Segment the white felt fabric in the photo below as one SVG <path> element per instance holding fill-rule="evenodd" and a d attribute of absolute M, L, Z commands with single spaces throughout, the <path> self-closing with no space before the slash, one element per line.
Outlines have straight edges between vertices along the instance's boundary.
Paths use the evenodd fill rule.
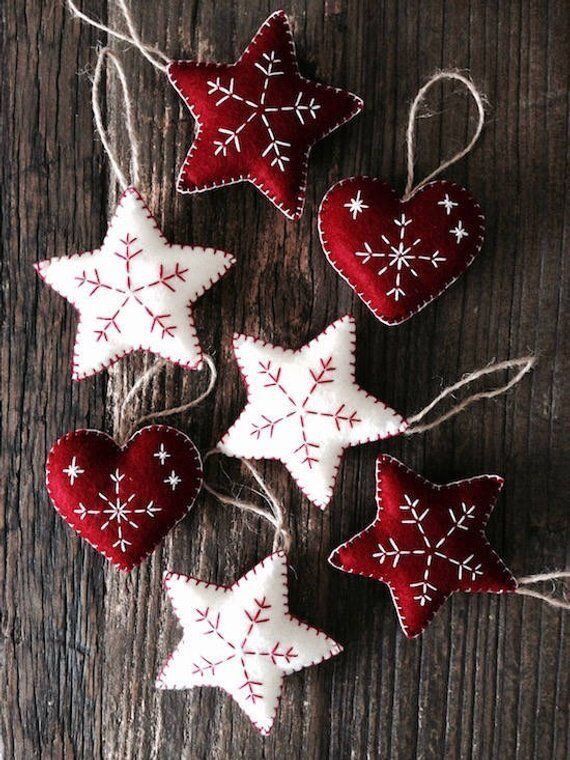
<path fill-rule="evenodd" d="M 345 448 L 395 435 L 407 427 L 401 416 L 359 387 L 354 379 L 355 321 L 350 314 L 331 324 L 325 331 L 298 351 L 287 350 L 243 335 L 234 338 L 234 351 L 248 390 L 248 402 L 241 415 L 218 444 L 218 449 L 227 455 L 258 459 L 273 458 L 281 461 L 310 500 L 322 509 L 330 502 L 341 457 Z"/>
<path fill-rule="evenodd" d="M 200 369 L 202 362 L 202 352 L 197 336 L 190 305 L 217 281 L 235 261 L 231 255 L 215 249 L 168 244 L 136 188 L 129 187 L 122 196 L 101 248 L 92 252 L 40 262 L 36 267 L 40 275 L 50 286 L 74 305 L 80 313 L 73 362 L 73 378 L 80 379 L 96 373 L 131 351 L 138 349 L 148 350 L 188 369 Z"/>
<path fill-rule="evenodd" d="M 187 689 L 197 686 L 219 686 L 232 696 L 262 733 L 267 734 L 273 725 L 285 675 L 322 661 L 339 653 L 343 648 L 322 632 L 301 622 L 288 613 L 287 559 L 283 552 L 276 552 L 261 562 L 231 587 L 216 586 L 191 577 L 170 573 L 165 575 L 165 585 L 175 612 L 183 628 L 183 638 L 176 649 L 164 664 L 155 684 L 160 689 Z"/>

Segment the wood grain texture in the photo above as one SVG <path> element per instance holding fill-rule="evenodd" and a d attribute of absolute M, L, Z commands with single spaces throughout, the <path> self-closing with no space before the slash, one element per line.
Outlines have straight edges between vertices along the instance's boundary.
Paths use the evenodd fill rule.
<path fill-rule="evenodd" d="M 495 471 L 507 479 L 488 534 L 516 576 L 566 566 L 568 561 L 568 288 L 566 252 L 568 245 L 568 9 L 564 0 L 526 2 L 415 0 L 298 0 L 282 3 L 292 21 L 303 74 L 350 89 L 365 98 L 365 112 L 314 149 L 310 170 L 307 206 L 300 223 L 289 222 L 250 186 L 239 186 L 192 197 L 175 195 L 173 181 L 192 136 L 193 122 L 172 87 L 135 52 L 120 44 L 135 100 L 143 163 L 142 191 L 170 240 L 221 247 L 237 255 L 238 265 L 201 300 L 196 316 L 201 340 L 220 368 L 218 391 L 190 416 L 172 419 L 206 451 L 235 418 L 245 397 L 229 344 L 234 329 L 296 348 L 349 310 L 358 320 L 358 381 L 404 414 L 415 412 L 446 383 L 491 360 L 536 351 L 541 359 L 536 371 L 508 396 L 479 406 L 426 436 L 357 448 L 346 455 L 330 510 L 323 514 L 306 503 L 280 464 L 268 463 L 263 472 L 286 504 L 294 540 L 291 609 L 346 644 L 343 656 L 288 678 L 274 732 L 264 741 L 225 694 L 209 689 L 167 694 L 152 688 L 158 665 L 181 635 L 160 588 L 165 567 L 221 582 L 234 580 L 270 550 L 271 536 L 263 523 L 228 512 L 205 494 L 154 556 L 128 577 L 116 573 L 66 528 L 49 503 L 42 478 L 46 452 L 57 437 L 76 426 L 117 428 L 116 402 L 151 358 L 136 356 L 123 361 L 106 376 L 72 385 L 69 368 L 76 319 L 72 309 L 37 280 L 31 265 L 38 259 L 89 248 L 99 243 L 117 194 L 92 126 L 87 71 L 94 66 L 96 41 L 106 39 L 69 18 L 59 1 L 7 2 L 2 7 L 1 189 L 2 289 L 2 540 L 0 545 L 2 749 L 5 758 L 389 758 L 564 758 L 568 756 L 568 620 L 529 598 L 456 595 L 419 640 L 410 643 L 401 635 L 388 594 L 377 584 L 337 573 L 324 561 L 331 548 L 372 519 L 375 458 L 384 449 L 435 482 Z M 400 189 L 404 186 L 404 133 L 408 103 L 426 76 L 441 67 L 467 68 L 489 99 L 488 123 L 475 152 L 445 175 L 469 187 L 486 210 L 487 234 L 483 252 L 467 273 L 442 297 L 401 327 L 383 328 L 336 275 L 320 250 L 316 221 L 318 203 L 332 182 L 360 172 L 389 179 Z M 235 60 L 268 13 L 281 6 L 273 0 L 164 0 L 134 4 L 144 38 L 175 56 Z M 434 116 L 421 122 L 417 165 L 420 177 L 467 136 L 470 107 L 447 87 L 430 100 Z M 202 388 L 204 377 L 170 368 L 161 374 L 132 414 L 181 403 Z M 117 89 L 112 77 L 106 86 L 115 143 L 123 145 Z M 113 2 L 89 0 L 84 9 L 119 24 Z"/>

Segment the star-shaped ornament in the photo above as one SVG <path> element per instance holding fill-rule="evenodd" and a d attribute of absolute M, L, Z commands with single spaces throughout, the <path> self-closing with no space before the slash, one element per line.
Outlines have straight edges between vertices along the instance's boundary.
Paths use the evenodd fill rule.
<path fill-rule="evenodd" d="M 292 616 L 288 607 L 288 565 L 285 553 L 280 551 L 269 556 L 229 587 L 216 585 L 196 578 L 169 572 L 165 576 L 165 587 L 183 631 L 182 640 L 163 665 L 156 683 L 158 689 L 188 689 L 198 686 L 218 686 L 232 696 L 262 734 L 268 734 L 274 722 L 285 676 L 334 656 L 342 651 L 342 647 L 322 632 Z"/>
<path fill-rule="evenodd" d="M 131 352 L 140 349 L 150 351 L 187 369 L 200 369 L 202 365 L 202 351 L 196 332 L 192 310 L 193 303 L 221 277 L 236 261 L 230 254 L 210 248 L 176 245 L 167 242 L 139 192 L 130 186 L 122 195 L 102 246 L 97 250 L 68 257 L 55 258 L 38 263 L 35 268 L 44 281 L 76 307 L 80 315 L 75 344 L 72 371 L 73 378 L 79 380 L 97 373 Z"/>
<path fill-rule="evenodd" d="M 245 335 L 234 335 L 234 352 L 247 388 L 248 400 L 245 409 L 218 444 L 218 449 L 229 456 L 257 459 L 277 459 L 284 464 L 307 497 L 317 506 L 324 509 L 330 502 L 342 455 L 347 447 L 387 438 L 403 432 L 408 427 L 402 416 L 360 388 L 355 382 L 355 319 L 348 315 L 333 323 L 315 339 L 297 351 L 281 348 Z"/>
<path fill-rule="evenodd" d="M 501 593 L 514 591 L 518 584 L 488 542 L 484 530 L 504 481 L 498 476 L 486 475 L 442 485 L 434 485 L 389 456 L 381 454 L 377 461 L 377 516 L 372 524 L 333 551 L 329 559 L 330 563 L 343 571 L 376 579 L 388 584 L 405 636 L 412 638 L 420 634 L 449 596 L 456 591 Z"/>
<path fill-rule="evenodd" d="M 188 193 L 199 192 L 242 181 L 250 181 L 289 218 L 297 219 L 301 216 L 305 199 L 307 170 L 310 150 L 315 143 L 356 115 L 362 109 L 362 101 L 351 93 L 303 78 L 299 72 L 293 39 L 288 19 L 284 11 L 277 11 L 265 21 L 239 60 L 233 64 L 204 63 L 192 61 L 174 61 L 168 67 L 168 76 L 196 120 L 196 136 L 179 175 L 178 191 Z"/>

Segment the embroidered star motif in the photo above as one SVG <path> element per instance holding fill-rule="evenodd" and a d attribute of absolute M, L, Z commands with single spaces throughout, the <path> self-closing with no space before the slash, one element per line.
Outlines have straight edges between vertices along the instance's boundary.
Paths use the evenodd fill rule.
<path fill-rule="evenodd" d="M 215 585 L 198 579 L 169 572 L 165 576 L 165 587 L 183 631 L 182 640 L 163 665 L 155 686 L 160 689 L 188 689 L 198 686 L 218 686 L 231 695 L 262 734 L 268 734 L 274 722 L 285 676 L 334 656 L 342 651 L 342 647 L 323 633 L 292 616 L 288 608 L 288 564 L 284 552 L 276 552 L 265 559 L 230 587 Z"/>
<path fill-rule="evenodd" d="M 449 596 L 455 591 L 499 593 L 513 591 L 517 583 L 491 546 L 483 532 L 504 482 L 497 476 L 485 475 L 444 485 L 432 484 L 391 457 L 382 454 L 377 461 L 377 517 L 369 526 L 333 551 L 329 559 L 332 565 L 346 572 L 373 578 L 388 584 L 404 633 L 411 638 L 420 634 Z"/>
<path fill-rule="evenodd" d="M 85 472 L 77 463 L 77 457 L 73 456 L 69 465 L 61 471 L 68 476 L 70 485 L 73 485 L 75 481 L 79 476 Z"/>
<path fill-rule="evenodd" d="M 352 198 L 349 202 L 344 203 L 344 207 L 348 209 L 354 221 L 357 217 L 362 211 L 369 208 L 369 206 L 365 204 L 361 196 L 361 192 L 362 191 L 358 190 L 356 196 Z"/>
<path fill-rule="evenodd" d="M 182 481 L 182 480 L 177 474 L 173 469 L 168 477 L 162 481 L 167 484 L 171 487 L 172 491 L 175 491 L 177 487 Z"/>
<path fill-rule="evenodd" d="M 191 61 L 174 61 L 168 67 L 168 76 L 195 118 L 197 130 L 194 142 L 183 165 L 178 182 L 179 192 L 197 192 L 242 181 L 250 181 L 289 218 L 296 219 L 301 216 L 305 198 L 307 169 L 310 150 L 315 143 L 356 115 L 362 109 L 362 101 L 353 94 L 303 78 L 299 72 L 291 29 L 286 14 L 280 10 L 267 19 L 237 62 L 233 64 L 204 63 Z"/>
<path fill-rule="evenodd" d="M 147 350 L 189 369 L 199 369 L 202 365 L 202 350 L 197 337 L 191 305 L 223 275 L 235 261 L 231 255 L 214 249 L 169 244 L 164 238 L 148 208 L 136 188 L 130 187 L 122 195 L 102 246 L 98 250 L 68 257 L 55 258 L 37 263 L 36 269 L 45 282 L 76 307 L 80 314 L 73 359 L 73 378 L 79 380 L 99 372 L 127 354 L 138 349 Z"/>
<path fill-rule="evenodd" d="M 248 389 L 248 402 L 240 416 L 218 444 L 218 449 L 230 456 L 258 459 L 276 459 L 282 462 L 309 499 L 320 508 L 325 508 L 330 501 L 344 448 L 393 436 L 404 430 L 407 425 L 400 415 L 359 387 L 354 379 L 355 319 L 349 315 L 336 321 L 315 339 L 297 351 L 280 348 L 244 335 L 234 336 L 234 352 Z"/>
<path fill-rule="evenodd" d="M 456 237 L 456 243 L 460 243 L 463 237 L 468 237 L 468 232 L 463 226 L 462 220 L 459 220 L 455 228 L 451 229 L 449 233 Z"/>

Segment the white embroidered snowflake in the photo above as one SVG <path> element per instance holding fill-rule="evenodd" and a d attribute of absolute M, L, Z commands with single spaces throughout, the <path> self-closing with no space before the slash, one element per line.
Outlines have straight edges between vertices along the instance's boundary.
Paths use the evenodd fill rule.
<path fill-rule="evenodd" d="M 267 134 L 267 144 L 261 149 L 261 156 L 269 160 L 272 167 L 277 166 L 283 173 L 290 159 L 287 155 L 287 149 L 291 147 L 291 143 L 279 138 L 274 129 L 272 115 L 290 113 L 303 125 L 307 119 L 315 119 L 320 106 L 312 96 L 306 103 L 302 90 L 298 93 L 294 101 L 286 105 L 275 105 L 272 100 L 270 82 L 274 79 L 284 75 L 285 71 L 280 68 L 281 61 L 273 50 L 272 52 L 263 54 L 264 63 L 255 62 L 255 66 L 263 75 L 259 95 L 256 100 L 243 97 L 236 91 L 234 77 L 224 83 L 219 76 L 208 82 L 209 87 L 208 94 L 217 96 L 216 107 L 221 107 L 226 101 L 231 100 L 244 104 L 250 111 L 237 126 L 218 127 L 219 139 L 214 142 L 214 155 L 226 156 L 230 149 L 241 152 L 241 140 L 248 125 L 257 120 L 262 124 Z"/>
<path fill-rule="evenodd" d="M 390 272 L 394 275 L 391 286 L 385 292 L 387 296 L 392 296 L 396 302 L 407 295 L 403 285 L 403 280 L 406 275 L 421 278 L 420 265 L 427 264 L 437 269 L 439 264 L 446 260 L 437 250 L 427 254 L 421 247 L 422 240 L 418 237 L 411 241 L 406 240 L 409 225 L 414 221 L 403 213 L 400 217 L 393 220 L 396 230 L 396 240 L 390 240 L 385 234 L 381 234 L 381 241 L 386 246 L 386 250 L 375 250 L 369 242 L 364 242 L 364 251 L 356 251 L 355 256 L 360 259 L 363 265 L 374 259 L 382 259 L 386 263 L 378 270 L 377 275 L 382 276 Z"/>
<path fill-rule="evenodd" d="M 430 512 L 429 507 L 422 511 L 418 500 L 404 495 L 405 504 L 400 506 L 401 511 L 410 512 L 410 518 L 402 520 L 402 524 L 416 526 L 420 540 L 420 548 L 401 548 L 393 538 L 388 538 L 389 546 L 378 545 L 379 552 L 372 554 L 381 564 L 391 561 L 393 569 L 401 562 L 405 562 L 406 557 L 424 557 L 425 567 L 421 578 L 409 584 L 410 588 L 418 591 L 414 598 L 421 607 L 432 601 L 431 592 L 439 590 L 431 580 L 432 567 L 436 558 L 455 566 L 459 581 L 468 576 L 473 581 L 483 574 L 480 562 L 475 562 L 473 553 L 464 558 L 458 558 L 446 554 L 445 547 L 447 541 L 457 530 L 468 531 L 467 522 L 475 517 L 476 505 L 468 506 L 462 502 L 458 514 L 450 507 L 448 511 L 452 524 L 443 534 L 433 535 L 425 528 L 424 523 Z"/>
<path fill-rule="evenodd" d="M 130 505 L 138 497 L 134 491 L 127 496 L 121 495 L 121 483 L 125 476 L 118 469 L 109 475 L 113 485 L 113 492 L 111 496 L 101 492 L 97 495 L 102 502 L 97 506 L 86 507 L 81 501 L 74 511 L 82 521 L 88 515 L 98 516 L 102 521 L 101 532 L 110 528 L 116 532 L 117 538 L 112 548 L 119 547 L 122 552 L 126 552 L 127 546 L 132 545 L 124 536 L 123 529 L 127 525 L 134 529 L 139 529 L 139 522 L 135 522 L 134 515 L 154 517 L 155 513 L 160 512 L 161 508 L 157 507 L 151 499 L 144 507 L 135 508 Z"/>
<path fill-rule="evenodd" d="M 459 220 L 455 228 L 451 229 L 449 233 L 456 237 L 456 243 L 460 243 L 463 238 L 469 236 L 468 232 L 463 226 L 463 221 Z"/>

